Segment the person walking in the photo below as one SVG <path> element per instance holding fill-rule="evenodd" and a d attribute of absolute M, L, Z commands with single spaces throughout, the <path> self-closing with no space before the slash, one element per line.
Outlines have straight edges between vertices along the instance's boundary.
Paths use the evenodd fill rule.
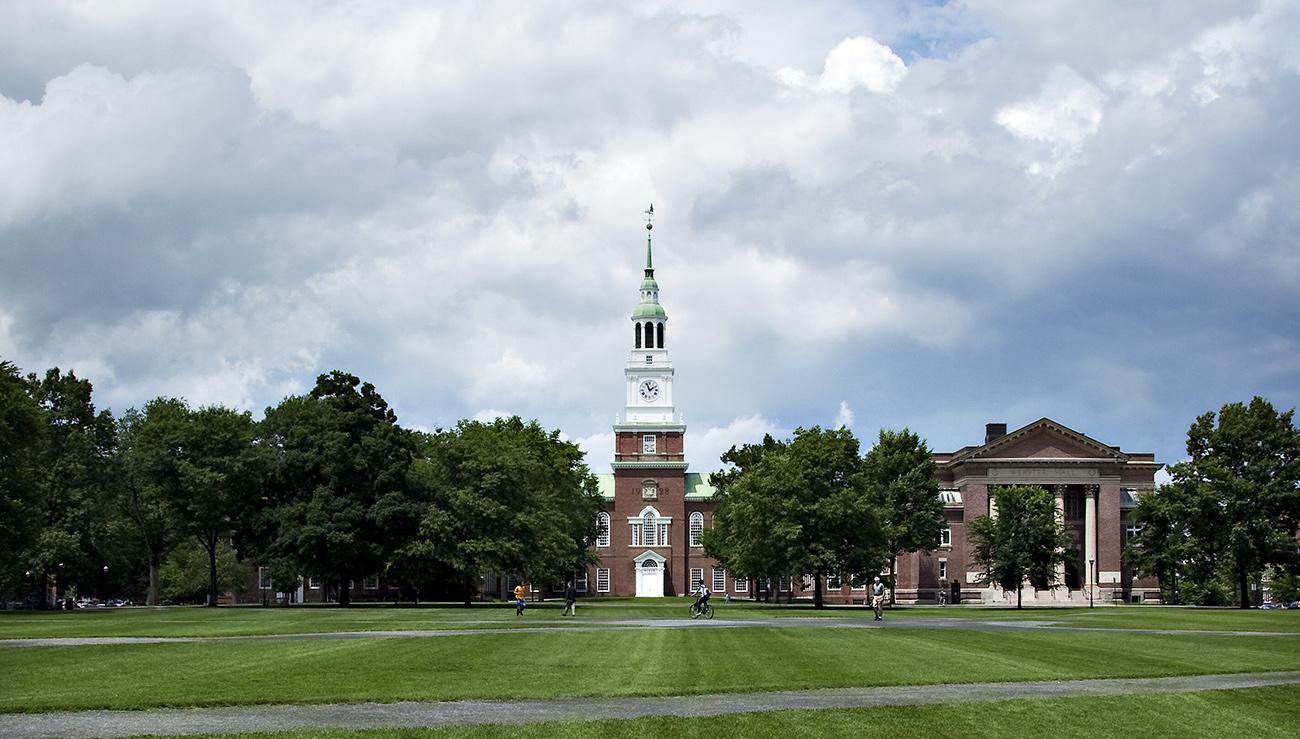
<path fill-rule="evenodd" d="M 566 582 L 565 595 L 565 608 L 562 615 L 572 616 L 576 616 L 576 599 L 577 591 L 573 579 Z"/>
<path fill-rule="evenodd" d="M 526 592 L 522 582 L 514 587 L 514 594 L 516 601 L 516 615 L 520 617 L 523 613 L 526 606 L 526 601 L 525 596 Z"/>
<path fill-rule="evenodd" d="M 871 593 L 871 601 L 874 614 L 874 621 L 883 621 L 883 605 L 886 592 L 886 588 L 879 576 L 874 578 Z"/>

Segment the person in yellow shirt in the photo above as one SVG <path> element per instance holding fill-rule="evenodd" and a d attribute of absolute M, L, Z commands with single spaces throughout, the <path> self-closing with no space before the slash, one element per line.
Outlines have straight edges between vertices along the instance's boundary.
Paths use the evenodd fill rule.
<path fill-rule="evenodd" d="M 519 583 L 514 589 L 514 593 L 516 601 L 516 615 L 518 616 L 522 615 L 526 606 L 525 589 L 522 583 Z"/>

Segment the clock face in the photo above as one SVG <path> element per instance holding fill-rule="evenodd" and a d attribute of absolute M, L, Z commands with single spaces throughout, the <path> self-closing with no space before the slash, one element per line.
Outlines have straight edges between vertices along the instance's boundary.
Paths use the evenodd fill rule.
<path fill-rule="evenodd" d="M 652 401 L 658 398 L 660 393 L 660 388 L 657 382 L 651 379 L 647 379 L 642 381 L 639 386 L 639 394 L 642 399 L 648 401 Z"/>

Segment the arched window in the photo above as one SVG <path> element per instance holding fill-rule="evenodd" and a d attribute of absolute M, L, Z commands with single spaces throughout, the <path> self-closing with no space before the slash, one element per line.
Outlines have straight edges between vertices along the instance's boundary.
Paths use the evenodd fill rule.
<path fill-rule="evenodd" d="M 689 542 L 690 546 L 695 547 L 701 546 L 701 537 L 703 526 L 703 514 L 697 511 L 690 514 L 689 521 Z"/>
<path fill-rule="evenodd" d="M 642 527 L 643 535 L 643 546 L 656 546 L 656 517 L 653 511 L 648 511 L 644 514 Z"/>
<path fill-rule="evenodd" d="M 664 324 L 660 322 L 657 326 L 657 345 L 660 349 L 664 348 Z"/>
<path fill-rule="evenodd" d="M 610 515 L 604 511 L 597 514 L 597 521 L 599 528 L 599 532 L 597 536 L 596 543 L 597 547 L 610 547 Z"/>
<path fill-rule="evenodd" d="M 645 332 L 645 348 L 655 348 L 654 339 L 654 323 L 646 321 L 644 330 Z"/>
<path fill-rule="evenodd" d="M 635 348 L 639 349 L 642 348 L 642 326 L 639 322 L 635 324 Z"/>

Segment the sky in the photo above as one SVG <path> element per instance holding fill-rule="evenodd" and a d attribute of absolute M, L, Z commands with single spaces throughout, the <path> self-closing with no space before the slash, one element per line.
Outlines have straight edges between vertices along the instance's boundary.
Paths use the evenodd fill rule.
<path fill-rule="evenodd" d="M 93 381 L 97 405 L 118 413 L 162 395 L 262 412 L 337 368 L 374 383 L 406 426 L 430 430 L 515 413 L 580 442 L 594 471 L 608 471 L 644 255 L 644 208 L 655 204 L 655 262 L 691 470 L 712 471 L 728 447 L 814 425 L 849 426 L 868 447 L 881 428 L 912 428 L 940 452 L 982 442 L 985 422 L 1023 425 L 1045 416 L 1106 443 L 1178 462 L 1194 416 L 1260 394 L 1282 409 L 1300 404 L 1300 45 L 1300 1 L 1152 2 L 667 2 L 78 2 L 6 2 L 0 39 L 0 357 L 34 373 L 56 365 Z"/>

